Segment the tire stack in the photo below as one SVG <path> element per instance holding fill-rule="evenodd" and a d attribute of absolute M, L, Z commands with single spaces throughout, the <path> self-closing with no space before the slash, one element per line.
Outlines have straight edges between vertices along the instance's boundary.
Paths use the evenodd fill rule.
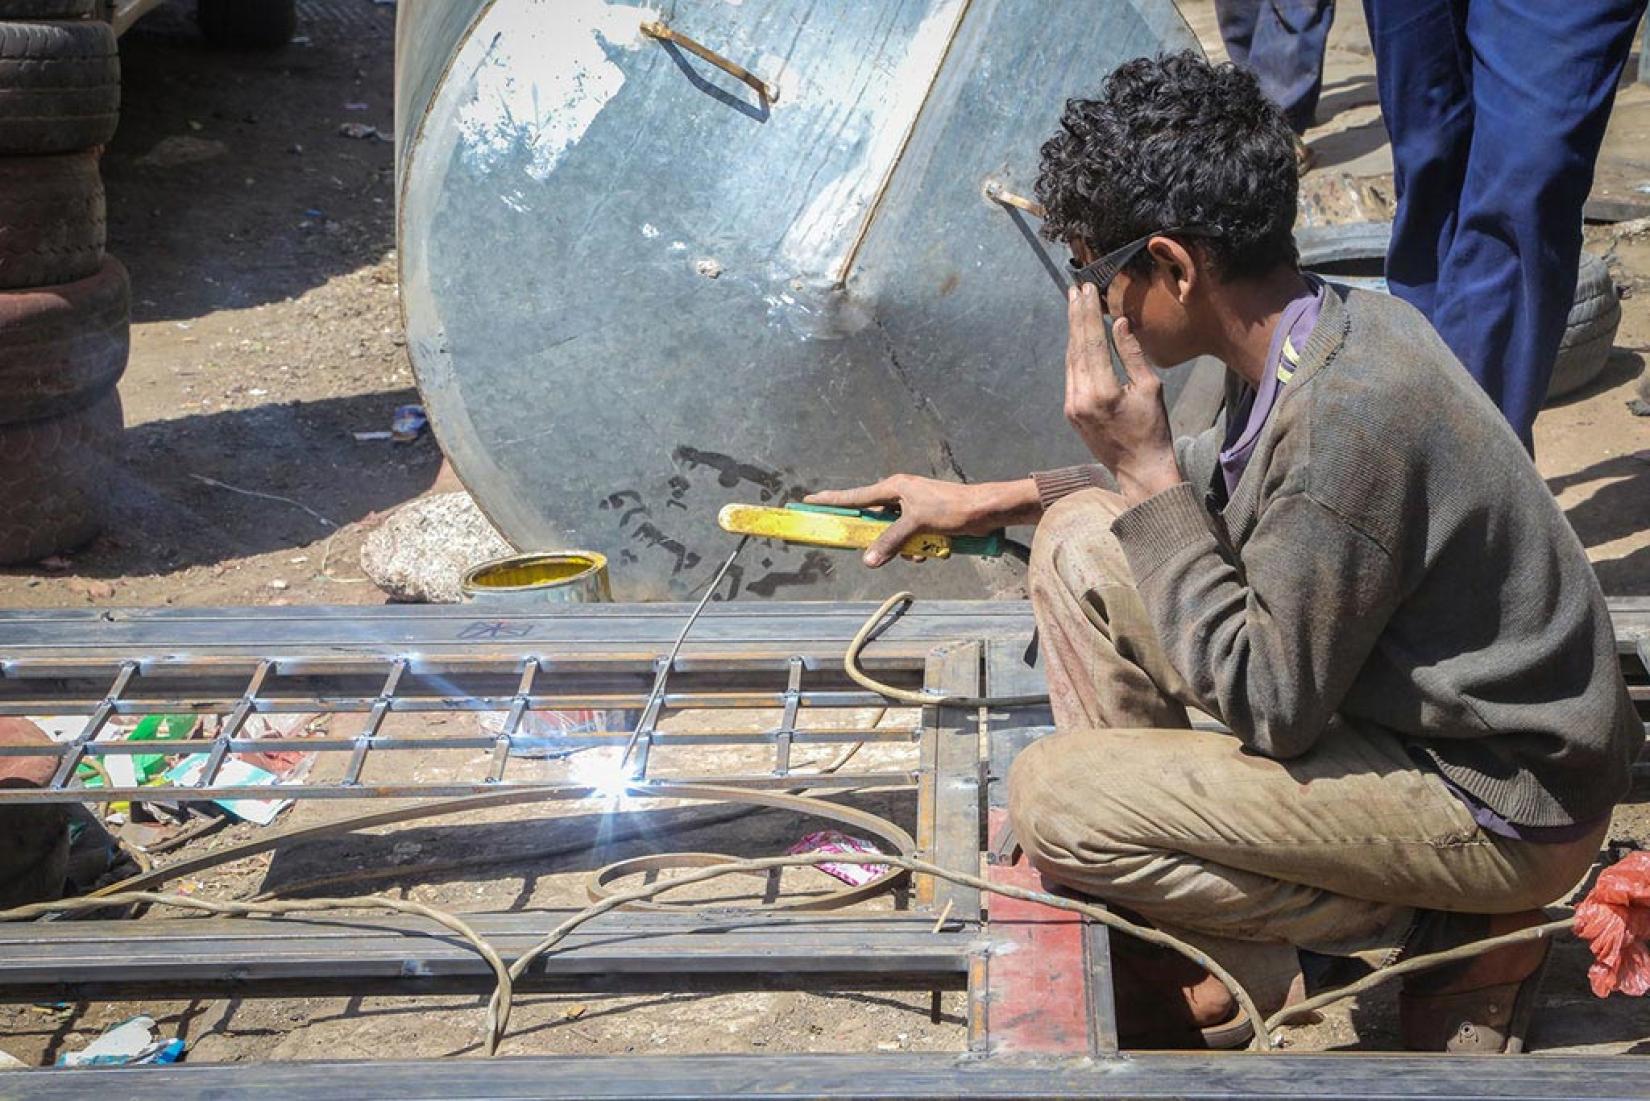
<path fill-rule="evenodd" d="M 97 158 L 118 124 L 120 77 L 115 37 L 108 23 L 95 18 L 98 0 L 0 0 L 0 565 L 33 561 L 80 545 L 99 531 L 115 479 L 123 417 L 116 385 L 124 370 L 129 346 L 129 282 L 125 269 L 105 252 L 105 203 Z"/>

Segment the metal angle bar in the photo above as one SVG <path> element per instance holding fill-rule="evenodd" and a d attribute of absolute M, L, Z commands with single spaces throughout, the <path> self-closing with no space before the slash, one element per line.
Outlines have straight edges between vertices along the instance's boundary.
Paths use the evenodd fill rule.
<path fill-rule="evenodd" d="M 734 1095 L 764 1101 L 792 1101 L 797 1097 L 940 1101 L 979 1098 L 1128 1100 L 1132 1099 L 1321 1098 L 1337 1101 L 1410 1101 L 1517 1099 L 1524 1101 L 1638 1101 L 1650 1097 L 1650 1080 L 1637 1059 L 1594 1055 L 1519 1057 L 1458 1055 L 1143 1053 L 1108 1058 L 1045 1060 L 984 1059 L 958 1054 L 838 1054 L 820 1055 L 526 1056 L 474 1059 L 230 1063 L 0 1072 L 0 1096 L 26 1096 L 36 1101 L 118 1096 L 136 1101 L 205 1101 L 228 1096 L 268 1101 L 310 1096 L 347 1097 L 355 1101 L 577 1101 L 643 1097 L 672 1101 L 708 1101 Z"/>
<path fill-rule="evenodd" d="M 979 796 L 981 708 L 924 707 L 925 728 L 919 779 L 918 842 L 935 864 L 972 875 L 978 874 L 981 853 Z M 924 686 L 928 691 L 948 695 L 979 696 L 981 683 L 982 646 L 978 641 L 967 641 L 936 650 L 929 660 Z M 916 876 L 917 899 L 937 909 L 950 908 L 953 916 L 965 921 L 978 919 L 981 909 L 979 891 L 947 881 L 937 883 L 930 877 Z"/>
<path fill-rule="evenodd" d="M 79 763 L 87 745 L 93 741 L 113 714 L 119 697 L 125 692 L 137 670 L 136 662 L 127 661 L 122 663 L 111 686 L 61 760 L 50 781 L 49 787 L 60 789 L 66 787 Z"/>
<path fill-rule="evenodd" d="M 95 998 L 113 990 L 155 994 L 155 988 L 235 991 L 252 997 L 266 992 L 259 987 L 280 983 L 280 995 L 290 994 L 298 982 L 331 989 L 339 983 L 374 981 L 389 989 L 402 980 L 473 979 L 478 987 L 490 985 L 493 973 L 475 952 L 433 921 L 357 915 L 346 919 L 270 918 L 52 922 L 0 927 L 0 998 L 24 1001 L 45 988 Z M 769 972 L 828 976 L 852 989 L 859 974 L 881 986 L 897 976 L 922 989 L 936 981 L 960 989 L 972 956 L 985 948 L 977 926 L 934 934 L 930 919 L 903 915 L 874 918 L 783 921 L 753 908 L 692 915 L 612 915 L 579 929 L 528 973 L 526 979 L 644 975 L 690 977 Z M 466 915 L 466 921 L 507 958 L 518 957 L 572 911 Z"/>

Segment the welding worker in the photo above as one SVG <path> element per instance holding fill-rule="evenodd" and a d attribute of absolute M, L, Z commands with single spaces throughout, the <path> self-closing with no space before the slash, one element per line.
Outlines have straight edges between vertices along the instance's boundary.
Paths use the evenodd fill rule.
<path fill-rule="evenodd" d="M 1532 426 L 1544 401 L 1575 292 L 1582 239 L 1582 215 L 1615 94 L 1645 0 L 1576 3 L 1542 0 L 1365 0 L 1382 110 L 1391 145 L 1397 206 L 1386 268 L 1389 289 L 1421 311 L 1501 409 L 1527 447 L 1533 449 Z"/>
<path fill-rule="evenodd" d="M 1028 580 L 1056 728 L 1020 754 L 1008 778 L 1010 815 L 1027 857 L 1051 881 L 1129 911 L 1201 947 L 1245 982 L 1268 1013 L 1299 989 L 1299 961 L 1373 967 L 1531 925 L 1590 869 L 1644 737 L 1620 673 L 1610 615 L 1586 556 L 1515 432 L 1419 312 L 1399 298 L 1327 283 L 1299 269 L 1292 237 L 1298 186 L 1290 127 L 1245 71 L 1183 54 L 1121 65 L 1094 99 L 1072 99 L 1042 153 L 1037 193 L 1047 212 L 1044 234 L 1069 246 L 1079 273 L 1069 295 L 1065 415 L 1099 464 L 970 486 L 907 475 L 812 498 L 823 505 L 898 507 L 900 516 L 864 560 L 879 566 L 914 532 L 979 533 L 1007 524 L 1036 523 Z M 1538 940 L 1406 979 L 1400 1013 L 1409 1048 L 1490 1051 L 1519 1048 L 1548 944 Z M 1241 1044 L 1253 1028 L 1210 974 L 1116 937 L 1120 1028 L 1134 1047 Z M 1229 372 L 1224 423 L 1191 439 L 1173 439 L 1155 365 L 1218 356 Z M 1191 729 L 1190 710 L 1217 718 L 1231 733 Z M 1114 375 L 1108 333 L 1128 377 Z"/>

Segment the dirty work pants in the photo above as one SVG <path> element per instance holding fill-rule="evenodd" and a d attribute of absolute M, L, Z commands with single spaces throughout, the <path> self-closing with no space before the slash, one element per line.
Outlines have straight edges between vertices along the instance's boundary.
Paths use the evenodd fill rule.
<path fill-rule="evenodd" d="M 1544 400 L 1576 286 L 1584 207 L 1616 89 L 1645 0 L 1365 0 L 1380 99 L 1392 149 L 1397 207 L 1386 270 L 1390 291 L 1419 308 L 1499 407 L 1529 448 L 1532 425 Z"/>
<path fill-rule="evenodd" d="M 1202 948 L 1234 973 L 1266 1011 L 1280 1004 L 1297 969 L 1296 948 L 1384 965 L 1398 957 L 1420 909 L 1508 913 L 1551 902 L 1587 872 L 1605 830 L 1582 842 L 1548 845 L 1510 841 L 1485 833 L 1436 773 L 1415 764 L 1395 738 L 1363 734 L 1336 722 L 1308 754 L 1282 762 L 1244 753 L 1234 735 L 1188 729 L 1187 706 L 1200 706 L 1167 660 L 1110 527 L 1124 502 L 1116 495 L 1093 488 L 1056 502 L 1037 528 L 1028 578 L 1057 731 L 1024 749 L 1009 774 L 1009 810 L 1019 840 L 1032 864 L 1058 883 L 1134 911 Z"/>
<path fill-rule="evenodd" d="M 1215 0 L 1220 31 L 1230 60 L 1254 72 L 1265 95 L 1281 107 L 1295 133 L 1302 134 L 1312 123 L 1321 91 L 1324 53 L 1334 11 L 1334 0 Z"/>

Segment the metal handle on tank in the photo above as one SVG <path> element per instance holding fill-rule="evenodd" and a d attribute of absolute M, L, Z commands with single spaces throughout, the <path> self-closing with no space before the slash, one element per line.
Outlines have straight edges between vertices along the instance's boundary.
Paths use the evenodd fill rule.
<path fill-rule="evenodd" d="M 1046 212 L 1043 206 L 1032 199 L 1007 190 L 994 180 L 986 180 L 982 189 L 987 198 L 997 203 L 1018 209 L 1041 219 L 1046 218 Z"/>
<path fill-rule="evenodd" d="M 642 34 L 659 40 L 671 42 L 709 62 L 749 86 L 768 103 L 777 102 L 779 95 L 778 88 L 706 46 L 659 21 L 649 21 L 641 24 Z"/>

